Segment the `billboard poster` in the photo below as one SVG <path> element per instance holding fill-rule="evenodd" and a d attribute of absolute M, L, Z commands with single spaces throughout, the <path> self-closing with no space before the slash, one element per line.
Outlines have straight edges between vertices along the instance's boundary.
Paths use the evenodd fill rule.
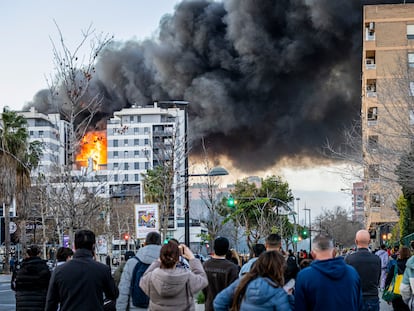
<path fill-rule="evenodd" d="M 150 232 L 155 231 L 159 231 L 158 216 L 158 204 L 135 204 L 135 218 L 137 238 L 140 239 L 145 239 L 146 235 Z"/>

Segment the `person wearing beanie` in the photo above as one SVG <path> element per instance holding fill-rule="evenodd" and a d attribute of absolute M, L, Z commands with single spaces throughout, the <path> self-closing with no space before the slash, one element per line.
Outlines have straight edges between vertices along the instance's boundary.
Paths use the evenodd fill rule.
<path fill-rule="evenodd" d="M 227 238 L 223 237 L 219 237 L 214 240 L 213 248 L 214 252 L 212 258 L 204 263 L 204 269 L 207 275 L 208 281 L 208 286 L 202 290 L 205 296 L 205 311 L 214 311 L 213 302 L 217 294 L 232 283 L 238 278 L 239 268 L 232 262 L 226 259 L 226 254 L 229 249 L 229 242 Z"/>

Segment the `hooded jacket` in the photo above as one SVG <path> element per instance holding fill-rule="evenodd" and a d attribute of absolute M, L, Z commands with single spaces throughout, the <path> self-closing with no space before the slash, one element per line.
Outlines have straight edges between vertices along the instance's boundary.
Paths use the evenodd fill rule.
<path fill-rule="evenodd" d="M 351 266 L 346 264 L 341 256 L 326 260 L 314 260 L 310 266 L 300 271 L 296 279 L 295 294 L 295 310 L 298 311 L 310 310 L 321 311 L 327 310 L 344 311 L 362 310 L 363 306 L 361 283 L 357 271 Z"/>
<path fill-rule="evenodd" d="M 160 269 L 160 261 L 155 261 L 147 270 L 140 281 L 140 286 L 144 292 L 148 295 L 150 299 L 149 310 L 154 311 L 167 311 L 190 310 L 195 310 L 193 295 L 208 285 L 208 279 L 200 261 L 194 258 L 189 261 L 191 271 L 182 268 L 164 269 Z"/>
<path fill-rule="evenodd" d="M 292 295 L 288 295 L 282 287 L 278 286 L 271 280 L 268 278 L 258 277 L 248 283 L 245 294 L 240 307 L 240 311 L 263 311 L 270 310 L 287 311 L 294 310 L 293 305 L 294 300 Z M 239 284 L 241 279 L 239 278 L 228 287 L 226 288 L 217 295 L 214 300 L 214 311 L 225 311 L 229 310 L 233 302 L 233 296 L 236 289 Z"/>
<path fill-rule="evenodd" d="M 146 310 L 146 308 L 139 308 L 134 306 L 129 302 L 130 294 L 130 289 L 133 271 L 138 261 L 132 258 L 126 262 L 122 272 L 121 279 L 118 287 L 119 289 L 119 294 L 118 298 L 116 302 L 116 311 L 137 310 Z M 143 247 L 138 250 L 136 254 L 140 261 L 147 264 L 150 264 L 159 258 L 160 253 L 161 245 L 150 244 Z"/>
<path fill-rule="evenodd" d="M 408 305 L 411 311 L 414 311 L 414 256 L 413 256 L 408 259 L 406 263 L 406 267 L 403 275 L 403 279 L 400 286 L 400 290 L 402 297 L 403 301 Z"/>

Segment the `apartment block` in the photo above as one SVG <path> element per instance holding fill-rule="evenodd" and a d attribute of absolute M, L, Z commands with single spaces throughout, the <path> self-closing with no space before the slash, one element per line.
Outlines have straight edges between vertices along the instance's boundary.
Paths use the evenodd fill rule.
<path fill-rule="evenodd" d="M 361 118 L 362 126 L 362 144 L 364 164 L 364 174 L 363 187 L 366 228 L 373 230 L 378 230 L 385 225 L 399 220 L 395 203 L 401 192 L 395 172 L 401 156 L 412 146 L 411 133 L 414 122 L 413 102 L 414 98 L 414 4 L 401 3 L 397 4 L 363 5 L 362 94 Z"/>

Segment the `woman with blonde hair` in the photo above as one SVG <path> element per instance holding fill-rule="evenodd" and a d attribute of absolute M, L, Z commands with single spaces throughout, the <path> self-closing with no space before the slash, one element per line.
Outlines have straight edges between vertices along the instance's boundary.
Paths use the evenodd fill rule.
<path fill-rule="evenodd" d="M 293 296 L 287 293 L 283 288 L 284 282 L 285 258 L 277 251 L 268 251 L 261 254 L 258 259 L 254 264 L 251 270 L 217 295 L 214 301 L 214 307 L 215 311 L 222 311 L 226 310 L 243 311 L 266 310 L 288 311 L 293 310 Z"/>
<path fill-rule="evenodd" d="M 187 246 L 182 244 L 180 245 L 174 242 L 170 241 L 163 245 L 160 252 L 160 258 L 152 263 L 142 277 L 140 281 L 140 287 L 150 299 L 149 310 L 154 311 L 160 310 L 165 311 L 190 310 L 195 310 L 195 306 L 193 296 L 202 289 L 208 285 L 208 280 L 201 263 Z M 177 267 L 180 255 L 184 257 L 188 260 L 190 266 L 190 270 Z"/>

